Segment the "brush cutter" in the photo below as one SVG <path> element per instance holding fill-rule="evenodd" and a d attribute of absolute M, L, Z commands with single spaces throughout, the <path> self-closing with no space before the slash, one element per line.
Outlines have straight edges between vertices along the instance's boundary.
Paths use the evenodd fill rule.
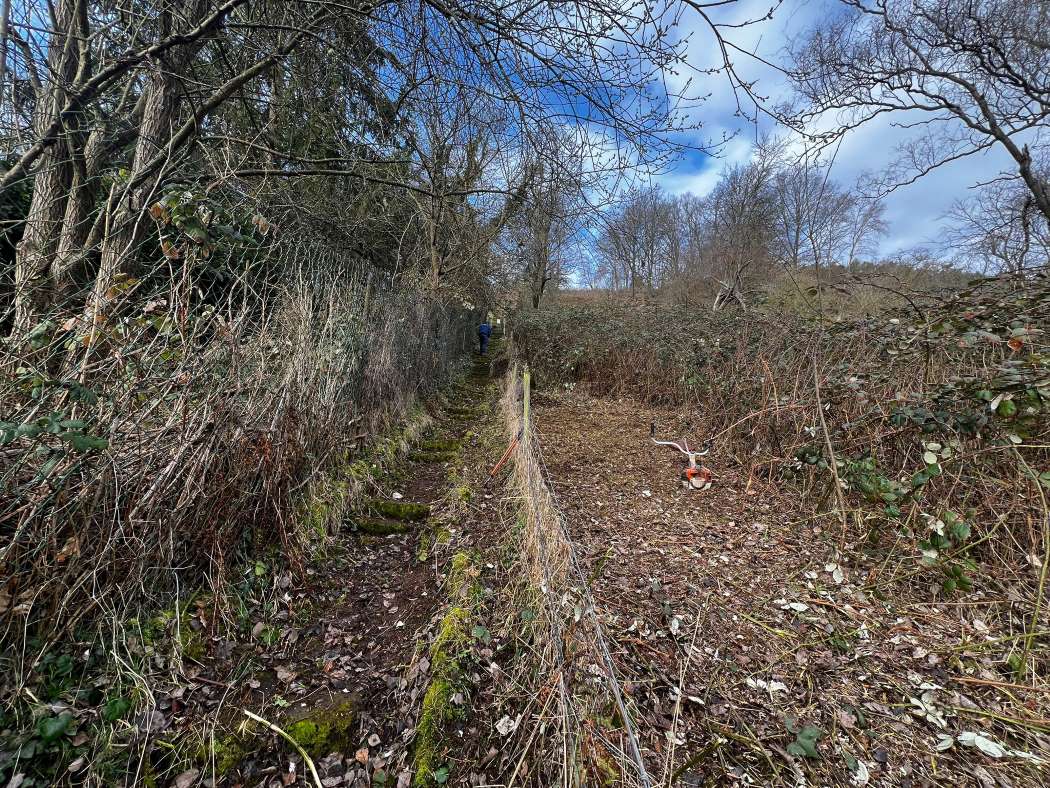
<path fill-rule="evenodd" d="M 697 464 L 697 458 L 707 455 L 710 451 L 711 447 L 710 441 L 706 443 L 702 451 L 691 451 L 685 438 L 681 444 L 671 441 L 656 440 L 656 422 L 651 422 L 650 438 L 654 444 L 673 447 L 687 457 L 687 464 L 680 476 L 683 487 L 693 490 L 708 490 L 713 484 L 713 472 L 705 466 Z"/>

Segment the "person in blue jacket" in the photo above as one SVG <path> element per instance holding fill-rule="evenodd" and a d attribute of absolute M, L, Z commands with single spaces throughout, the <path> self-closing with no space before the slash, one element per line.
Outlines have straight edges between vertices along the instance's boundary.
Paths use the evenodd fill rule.
<path fill-rule="evenodd" d="M 487 319 L 478 326 L 478 333 L 480 349 L 480 354 L 485 355 L 487 351 L 487 346 L 492 332 L 492 328 Z"/>

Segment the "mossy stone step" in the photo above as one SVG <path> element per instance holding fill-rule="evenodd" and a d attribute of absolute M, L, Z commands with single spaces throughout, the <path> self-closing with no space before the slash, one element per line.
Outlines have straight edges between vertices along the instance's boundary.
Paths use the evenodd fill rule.
<path fill-rule="evenodd" d="M 298 719 L 283 723 L 286 731 L 312 758 L 319 759 L 331 752 L 343 752 L 351 748 L 357 719 L 353 701 L 348 701 L 315 711 L 311 711 Z"/>
<path fill-rule="evenodd" d="M 446 440 L 432 439 L 420 443 L 417 448 L 421 451 L 430 452 L 453 452 L 459 449 L 462 445 L 461 440 L 450 439 Z"/>
<path fill-rule="evenodd" d="M 373 499 L 369 505 L 371 510 L 388 518 L 405 522 L 412 522 L 426 519 L 430 513 L 430 507 L 425 504 L 414 503 L 397 500 Z"/>
<path fill-rule="evenodd" d="M 453 451 L 413 451 L 408 454 L 408 459 L 413 462 L 420 463 L 443 463 L 454 459 L 457 454 Z"/>
<path fill-rule="evenodd" d="M 474 408 L 452 407 L 447 409 L 446 413 L 450 415 L 459 416 L 477 416 L 477 412 Z"/>
<path fill-rule="evenodd" d="M 405 521 L 365 516 L 359 516 L 354 518 L 353 522 L 357 529 L 363 533 L 378 536 L 407 533 L 412 529 L 412 525 Z"/>

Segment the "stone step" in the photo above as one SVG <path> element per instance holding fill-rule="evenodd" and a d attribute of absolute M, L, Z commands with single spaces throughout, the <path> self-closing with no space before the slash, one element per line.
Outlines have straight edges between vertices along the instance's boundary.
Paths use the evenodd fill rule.
<path fill-rule="evenodd" d="M 455 451 L 413 451 L 408 454 L 408 460 L 417 463 L 442 463 L 450 461 L 456 457 Z"/>
<path fill-rule="evenodd" d="M 455 439 L 431 439 L 419 443 L 416 449 L 425 452 L 452 452 L 457 451 L 462 445 L 462 441 Z"/>
<path fill-rule="evenodd" d="M 426 519 L 430 513 L 430 508 L 427 504 L 413 503 L 400 500 L 374 499 L 369 503 L 369 510 L 384 517 L 404 522 L 412 522 Z"/>

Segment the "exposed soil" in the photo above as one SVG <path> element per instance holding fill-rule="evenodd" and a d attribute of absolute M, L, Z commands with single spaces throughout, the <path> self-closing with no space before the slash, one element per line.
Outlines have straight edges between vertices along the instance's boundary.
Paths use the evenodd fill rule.
<path fill-rule="evenodd" d="M 859 541 L 786 483 L 750 478 L 716 447 L 705 460 L 716 476 L 710 491 L 687 491 L 680 486 L 681 455 L 648 441 L 651 420 L 661 437 L 703 443 L 703 428 L 689 429 L 676 414 L 629 403 L 573 395 L 533 399 L 544 459 L 610 638 L 619 676 L 634 708 L 648 772 L 654 784 L 931 785 L 1044 785 L 1047 773 L 1031 758 L 1050 759 L 1050 688 L 1044 675 L 1034 685 L 1013 675 L 1006 662 L 1026 624 L 1008 585 L 945 596 L 914 554 L 888 534 L 876 544 Z M 1046 631 L 1032 646 L 1047 649 Z"/>

